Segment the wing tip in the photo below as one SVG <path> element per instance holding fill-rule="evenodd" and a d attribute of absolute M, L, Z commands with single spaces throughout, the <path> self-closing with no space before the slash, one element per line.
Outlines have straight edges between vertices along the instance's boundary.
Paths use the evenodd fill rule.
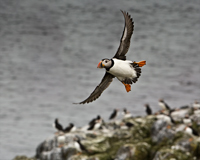
<path fill-rule="evenodd" d="M 86 101 L 81 101 L 83 102 L 73 103 L 73 104 L 77 105 L 80 104 L 90 103 Z"/>
<path fill-rule="evenodd" d="M 120 10 L 123 14 L 128 16 L 131 17 L 131 15 L 126 11 L 124 11 L 120 9 Z"/>
<path fill-rule="evenodd" d="M 131 16 L 128 12 L 121 10 L 119 10 L 123 13 L 125 20 L 127 16 L 130 20 L 133 26 L 133 31 L 134 29 L 134 22 Z M 125 22 L 126 24 L 126 21 Z"/>
<path fill-rule="evenodd" d="M 96 100 L 98 98 L 93 98 L 95 99 L 87 100 L 87 99 L 81 102 L 75 103 L 72 104 L 87 104 Z"/>
<path fill-rule="evenodd" d="M 83 104 L 80 102 L 78 103 L 71 103 L 76 105 L 80 104 Z"/>

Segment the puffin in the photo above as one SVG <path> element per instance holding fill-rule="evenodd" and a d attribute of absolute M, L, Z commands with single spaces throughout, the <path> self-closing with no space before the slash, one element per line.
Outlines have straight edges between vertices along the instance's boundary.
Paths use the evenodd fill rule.
<path fill-rule="evenodd" d="M 133 127 L 134 125 L 134 124 L 130 122 L 126 122 L 125 125 L 129 128 Z"/>
<path fill-rule="evenodd" d="M 200 103 L 197 101 L 195 101 L 192 105 L 194 109 L 200 109 Z"/>
<path fill-rule="evenodd" d="M 98 114 L 97 117 L 92 119 L 88 124 L 91 125 L 95 123 L 97 121 L 95 120 L 100 120 L 101 118 L 100 114 L 99 116 Z"/>
<path fill-rule="evenodd" d="M 85 152 L 88 153 L 88 151 L 85 146 L 81 143 L 80 138 L 74 138 L 74 145 L 77 150 L 77 151 L 81 152 Z"/>
<path fill-rule="evenodd" d="M 58 118 L 56 118 L 54 123 L 53 126 L 59 131 L 63 131 L 63 127 L 59 122 Z"/>
<path fill-rule="evenodd" d="M 129 60 L 126 60 L 126 56 L 125 56 L 128 51 L 129 50 L 131 37 L 133 33 L 134 27 L 134 23 L 129 13 L 121 10 L 125 20 L 125 23 L 123 33 L 120 42 L 120 44 L 116 53 L 113 58 L 109 59 L 108 58 L 104 58 L 98 63 L 97 68 L 105 68 L 105 74 L 100 83 L 89 96 L 89 97 L 82 101 L 77 104 L 83 104 L 92 102 L 99 98 L 103 91 L 108 87 L 115 77 L 124 85 L 127 92 L 131 91 L 131 85 L 132 83 L 136 83 L 141 74 L 141 67 L 147 64 L 145 60 L 137 62 Z"/>
<path fill-rule="evenodd" d="M 173 125 L 171 124 L 175 124 L 175 122 L 171 115 L 169 113 L 169 115 L 162 113 L 158 115 L 156 115 L 156 118 L 164 121 L 168 124 Z"/>
<path fill-rule="evenodd" d="M 129 111 L 128 112 L 126 108 L 124 108 L 122 113 L 124 117 L 124 118 L 128 118 L 132 117 L 132 115 Z"/>
<path fill-rule="evenodd" d="M 185 115 L 185 116 L 182 120 L 182 122 L 187 125 L 193 124 L 192 123 L 192 119 L 190 119 L 189 115 Z"/>
<path fill-rule="evenodd" d="M 69 124 L 63 131 L 66 133 L 71 131 L 75 131 L 76 128 L 73 123 L 69 123 Z"/>
<path fill-rule="evenodd" d="M 130 122 L 123 122 L 120 124 L 120 128 L 123 129 L 129 129 L 134 126 L 134 124 Z"/>
<path fill-rule="evenodd" d="M 150 104 L 145 104 L 146 110 L 147 115 L 151 115 L 152 113 L 152 111 L 149 105 Z"/>
<path fill-rule="evenodd" d="M 160 99 L 158 105 L 159 103 L 159 105 L 163 110 L 167 110 L 170 111 L 171 109 L 167 103 L 162 99 Z"/>
<path fill-rule="evenodd" d="M 184 129 L 186 133 L 190 135 L 199 136 L 199 134 L 197 130 L 196 130 L 192 127 L 186 126 Z"/>
<path fill-rule="evenodd" d="M 111 115 L 110 114 L 109 120 L 111 120 L 117 117 L 118 109 L 114 109 L 114 110 Z"/>
<path fill-rule="evenodd" d="M 97 130 L 101 128 L 102 123 L 102 119 L 97 119 L 92 123 L 90 124 L 87 130 Z"/>

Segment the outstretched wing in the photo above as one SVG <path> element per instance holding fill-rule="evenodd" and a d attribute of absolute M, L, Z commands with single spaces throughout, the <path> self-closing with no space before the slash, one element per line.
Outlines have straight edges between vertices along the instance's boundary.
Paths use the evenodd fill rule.
<path fill-rule="evenodd" d="M 124 30 L 120 41 L 120 45 L 114 57 L 113 58 L 121 59 L 122 60 L 126 60 L 126 56 L 125 55 L 128 51 L 130 45 L 130 41 L 134 28 L 134 21 L 133 23 L 132 19 L 128 13 L 127 11 L 127 13 L 123 11 L 120 12 L 122 12 L 124 16 L 125 22 Z"/>
<path fill-rule="evenodd" d="M 114 77 L 114 76 L 107 72 L 106 73 L 103 78 L 101 82 L 90 95 L 87 99 L 79 103 L 80 104 L 90 103 L 91 102 L 97 99 L 98 97 L 99 99 L 99 97 L 105 89 L 109 86 L 112 81 Z"/>

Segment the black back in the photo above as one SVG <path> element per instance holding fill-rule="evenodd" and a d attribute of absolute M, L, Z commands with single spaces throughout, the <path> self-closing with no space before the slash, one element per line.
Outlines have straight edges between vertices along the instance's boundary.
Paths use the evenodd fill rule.
<path fill-rule="evenodd" d="M 88 152 L 88 151 L 85 147 L 81 142 L 79 138 L 77 141 L 77 142 L 80 146 L 80 149 L 83 151 Z"/>
<path fill-rule="evenodd" d="M 67 127 L 62 131 L 66 132 L 70 132 L 71 130 L 74 126 L 73 122 L 72 124 L 71 122 L 68 127 Z"/>
<path fill-rule="evenodd" d="M 63 128 L 61 124 L 59 123 L 57 117 L 55 120 L 55 128 L 60 131 L 63 131 Z"/>
<path fill-rule="evenodd" d="M 109 118 L 110 120 L 115 118 L 117 114 L 117 109 L 114 109 L 113 113 L 111 114 Z"/>
<path fill-rule="evenodd" d="M 126 122 L 126 126 L 129 128 L 133 127 L 134 125 L 134 124 L 130 122 Z"/>
<path fill-rule="evenodd" d="M 151 115 L 152 113 L 152 111 L 149 105 L 148 104 L 144 105 L 146 106 L 146 111 L 147 115 Z"/>

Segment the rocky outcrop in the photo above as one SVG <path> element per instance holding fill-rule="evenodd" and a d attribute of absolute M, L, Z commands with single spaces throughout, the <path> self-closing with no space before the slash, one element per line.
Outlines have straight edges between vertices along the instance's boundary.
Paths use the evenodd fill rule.
<path fill-rule="evenodd" d="M 75 131 L 67 133 L 59 132 L 43 142 L 37 147 L 35 159 L 44 160 L 167 160 L 171 159 L 176 160 L 200 160 L 200 137 L 190 132 L 191 130 L 186 130 L 187 125 L 195 129 L 200 134 L 200 115 L 198 109 L 194 110 L 193 108 L 183 108 L 178 110 L 171 112 L 172 121 L 170 117 L 162 114 L 152 115 L 141 117 L 132 117 L 123 119 L 119 121 L 115 121 L 106 123 L 102 123 L 100 129 L 92 130 L 85 130 L 80 128 Z M 187 116 L 192 120 L 190 124 L 183 123 L 183 119 Z M 77 140 L 78 138 L 85 149 L 77 148 Z M 133 125 L 126 125 L 127 122 Z"/>

